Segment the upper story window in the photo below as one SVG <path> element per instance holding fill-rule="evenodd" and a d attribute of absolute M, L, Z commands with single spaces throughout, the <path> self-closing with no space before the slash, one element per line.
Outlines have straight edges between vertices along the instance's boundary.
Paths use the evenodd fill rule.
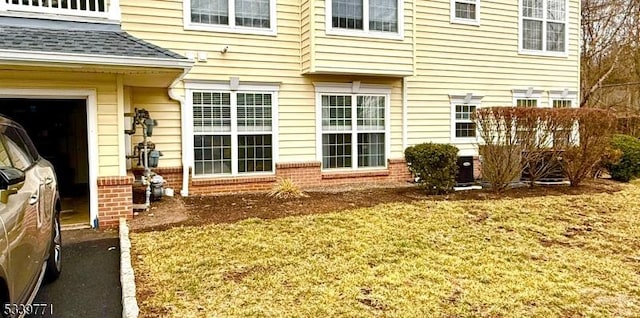
<path fill-rule="evenodd" d="M 226 32 L 276 35 L 276 18 L 275 6 L 276 0 L 188 0 L 184 2 L 185 6 L 185 29 Z"/>
<path fill-rule="evenodd" d="M 345 35 L 364 36 L 402 39 L 402 0 L 332 0 L 327 2 L 327 34 Z"/>
<path fill-rule="evenodd" d="M 458 23 L 475 25 L 479 25 L 480 21 L 480 15 L 479 11 L 480 7 L 480 0 L 451 0 L 451 23 Z"/>
<path fill-rule="evenodd" d="M 521 53 L 542 54 L 565 56 L 567 52 L 568 22 L 567 0 L 520 0 L 520 39 L 519 47 Z"/>

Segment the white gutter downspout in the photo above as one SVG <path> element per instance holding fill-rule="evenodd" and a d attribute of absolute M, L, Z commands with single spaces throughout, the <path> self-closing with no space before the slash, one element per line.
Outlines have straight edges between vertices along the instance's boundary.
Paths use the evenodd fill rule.
<path fill-rule="evenodd" d="M 186 132 L 186 128 L 189 124 L 187 118 L 187 111 L 185 103 L 185 98 L 176 91 L 176 85 L 187 75 L 191 68 L 191 67 L 184 69 L 182 74 L 172 82 L 168 89 L 168 94 L 170 98 L 180 103 L 181 115 L 181 132 L 182 136 L 181 141 L 181 152 L 183 172 L 182 175 L 182 188 L 180 192 L 181 196 L 185 197 L 188 196 L 189 191 L 189 166 L 191 161 L 190 158 L 187 145 L 189 144 L 188 139 L 189 137 Z"/>
<path fill-rule="evenodd" d="M 403 152 L 408 146 L 408 96 L 407 81 L 407 77 L 403 77 L 402 84 L 402 144 Z"/>

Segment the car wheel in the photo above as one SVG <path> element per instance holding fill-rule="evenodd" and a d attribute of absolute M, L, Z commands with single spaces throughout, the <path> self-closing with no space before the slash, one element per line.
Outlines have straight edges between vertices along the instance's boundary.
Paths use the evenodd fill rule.
<path fill-rule="evenodd" d="M 47 266 L 45 274 L 45 282 L 51 282 L 57 279 L 61 272 L 61 258 L 62 240 L 61 235 L 60 214 L 55 212 L 55 217 L 53 218 L 52 235 L 49 254 L 49 258 L 47 260 Z"/>

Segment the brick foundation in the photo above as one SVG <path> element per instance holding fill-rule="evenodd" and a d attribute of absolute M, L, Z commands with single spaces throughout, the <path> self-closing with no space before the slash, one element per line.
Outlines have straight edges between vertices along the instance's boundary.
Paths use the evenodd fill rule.
<path fill-rule="evenodd" d="M 109 228 L 118 226 L 120 216 L 130 220 L 133 216 L 132 201 L 132 186 L 134 179 L 132 175 L 128 176 L 102 177 L 98 177 L 98 218 L 99 222 L 98 226 L 101 228 Z"/>
<path fill-rule="evenodd" d="M 274 176 L 261 176 L 257 177 L 233 177 L 209 179 L 198 179 L 192 180 L 189 190 L 189 194 L 206 195 L 222 193 L 243 192 L 248 192 L 265 191 L 271 189 L 274 183 L 278 179 Z"/>
<path fill-rule="evenodd" d="M 159 167 L 152 169 L 155 173 L 163 177 L 165 181 L 165 187 L 174 189 L 177 194 L 182 187 L 182 167 Z M 139 179 L 144 172 L 144 170 L 140 168 L 134 168 L 130 171 L 135 175 L 136 179 Z"/>
<path fill-rule="evenodd" d="M 190 180 L 189 194 L 203 195 L 221 193 L 263 191 L 271 189 L 276 181 L 281 178 L 290 178 L 295 184 L 304 189 L 328 187 L 336 185 L 357 184 L 383 184 L 404 183 L 412 180 L 404 159 L 393 159 L 388 161 L 388 168 L 384 169 L 365 171 L 331 172 L 321 172 L 321 162 L 307 162 L 277 163 L 275 176 L 215 178 L 207 179 L 194 179 Z"/>
<path fill-rule="evenodd" d="M 482 169 L 481 169 L 482 167 L 481 162 L 478 156 L 474 156 L 473 159 L 474 175 L 474 179 L 477 179 L 475 180 L 481 179 L 482 175 L 481 173 Z"/>

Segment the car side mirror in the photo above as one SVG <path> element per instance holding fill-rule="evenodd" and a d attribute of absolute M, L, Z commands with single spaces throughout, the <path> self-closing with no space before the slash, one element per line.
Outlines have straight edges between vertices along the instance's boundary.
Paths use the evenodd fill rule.
<path fill-rule="evenodd" d="M 24 172 L 18 169 L 11 167 L 6 166 L 2 166 L 0 169 L 0 202 L 6 204 L 10 195 L 17 193 L 19 189 L 23 186 L 25 180 L 25 176 Z"/>

